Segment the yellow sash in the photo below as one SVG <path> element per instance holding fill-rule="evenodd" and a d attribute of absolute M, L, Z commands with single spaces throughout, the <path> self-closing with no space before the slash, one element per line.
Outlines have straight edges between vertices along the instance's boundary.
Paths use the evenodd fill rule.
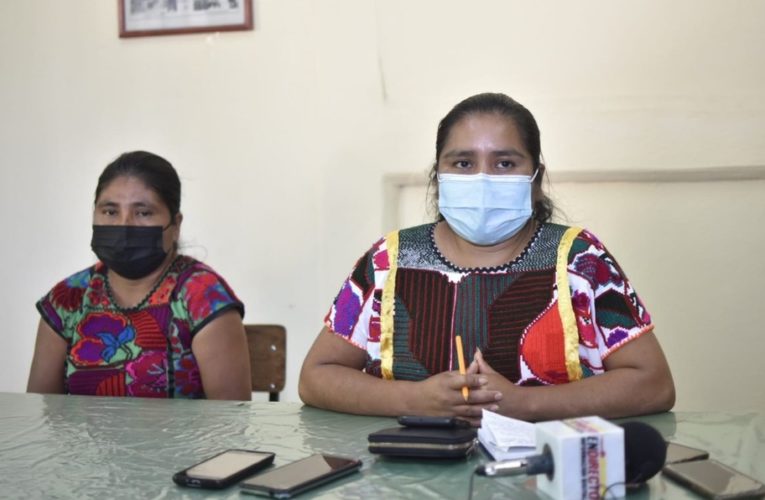
<path fill-rule="evenodd" d="M 395 289 L 399 244 L 399 231 L 393 231 L 386 236 L 386 244 L 388 256 L 389 270 L 382 293 L 380 317 L 380 346 L 381 368 L 382 378 L 388 380 L 393 380 L 393 344 L 394 322 Z"/>
<path fill-rule="evenodd" d="M 575 239 L 582 230 L 581 228 L 571 227 L 564 234 L 558 246 L 556 269 L 556 281 L 558 293 L 558 309 L 563 328 L 565 364 L 570 382 L 579 380 L 583 377 L 579 354 L 579 336 L 577 324 L 571 300 L 568 276 L 568 255 Z"/>

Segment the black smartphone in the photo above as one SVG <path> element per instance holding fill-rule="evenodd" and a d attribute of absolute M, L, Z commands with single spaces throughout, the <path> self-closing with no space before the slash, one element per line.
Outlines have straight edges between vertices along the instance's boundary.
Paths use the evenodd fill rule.
<path fill-rule="evenodd" d="M 470 427 L 470 423 L 468 421 L 460 419 L 456 417 L 417 416 L 406 415 L 398 417 L 398 424 L 408 427 L 436 427 L 447 428 Z"/>
<path fill-rule="evenodd" d="M 260 474 L 245 481 L 240 484 L 242 492 L 251 494 L 281 498 L 290 498 L 303 492 L 338 478 L 359 470 L 362 465 L 361 460 L 331 455 L 316 454 Z"/>
<path fill-rule="evenodd" d="M 698 460 L 666 465 L 663 469 L 663 474 L 696 492 L 709 498 L 716 499 L 751 498 L 765 495 L 765 485 L 758 481 L 714 460 Z"/>
<path fill-rule="evenodd" d="M 709 458 L 709 453 L 704 450 L 672 442 L 667 442 L 667 450 L 665 464 L 672 464 L 705 459 Z"/>
<path fill-rule="evenodd" d="M 229 449 L 174 474 L 173 481 L 182 486 L 218 489 L 227 487 L 241 480 L 270 465 L 274 459 L 274 453 L 269 452 L 235 449 Z"/>
<path fill-rule="evenodd" d="M 373 432 L 368 435 L 368 449 L 372 453 L 390 456 L 449 459 L 463 458 L 472 453 L 475 447 L 477 431 L 471 427 L 443 427 L 421 426 L 400 426 L 392 428 L 388 428 Z"/>

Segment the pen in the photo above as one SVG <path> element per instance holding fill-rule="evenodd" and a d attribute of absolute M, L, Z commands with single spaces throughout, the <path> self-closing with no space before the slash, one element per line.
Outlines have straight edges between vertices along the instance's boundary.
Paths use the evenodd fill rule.
<path fill-rule="evenodd" d="M 455 335 L 455 342 L 458 360 L 459 371 L 461 375 L 465 375 L 466 373 L 465 361 L 464 356 L 462 340 L 460 335 Z M 469 390 L 466 385 L 462 387 L 462 393 L 463 397 L 467 402 L 469 395 Z"/>

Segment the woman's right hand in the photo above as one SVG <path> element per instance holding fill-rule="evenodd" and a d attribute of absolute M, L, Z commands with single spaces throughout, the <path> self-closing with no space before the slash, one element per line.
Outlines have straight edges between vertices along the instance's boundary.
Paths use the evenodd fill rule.
<path fill-rule="evenodd" d="M 414 414 L 433 416 L 454 416 L 470 422 L 475 426 L 480 426 L 483 408 L 493 411 L 498 409 L 497 402 L 503 397 L 499 391 L 484 389 L 489 380 L 483 375 L 475 373 L 470 373 L 463 375 L 456 371 L 450 371 L 437 374 L 415 384 L 416 388 L 409 406 L 414 410 Z M 469 389 L 469 395 L 467 401 L 463 397 L 462 389 L 465 385 Z"/>

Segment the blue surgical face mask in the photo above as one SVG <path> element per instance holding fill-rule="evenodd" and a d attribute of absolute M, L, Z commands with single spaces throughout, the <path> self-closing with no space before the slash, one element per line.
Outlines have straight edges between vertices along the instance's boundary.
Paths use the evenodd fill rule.
<path fill-rule="evenodd" d="M 511 238 L 528 222 L 532 215 L 532 184 L 537 172 L 533 176 L 515 175 L 459 174 L 439 174 L 439 210 L 453 231 L 464 239 L 477 245 L 493 245 Z"/>

